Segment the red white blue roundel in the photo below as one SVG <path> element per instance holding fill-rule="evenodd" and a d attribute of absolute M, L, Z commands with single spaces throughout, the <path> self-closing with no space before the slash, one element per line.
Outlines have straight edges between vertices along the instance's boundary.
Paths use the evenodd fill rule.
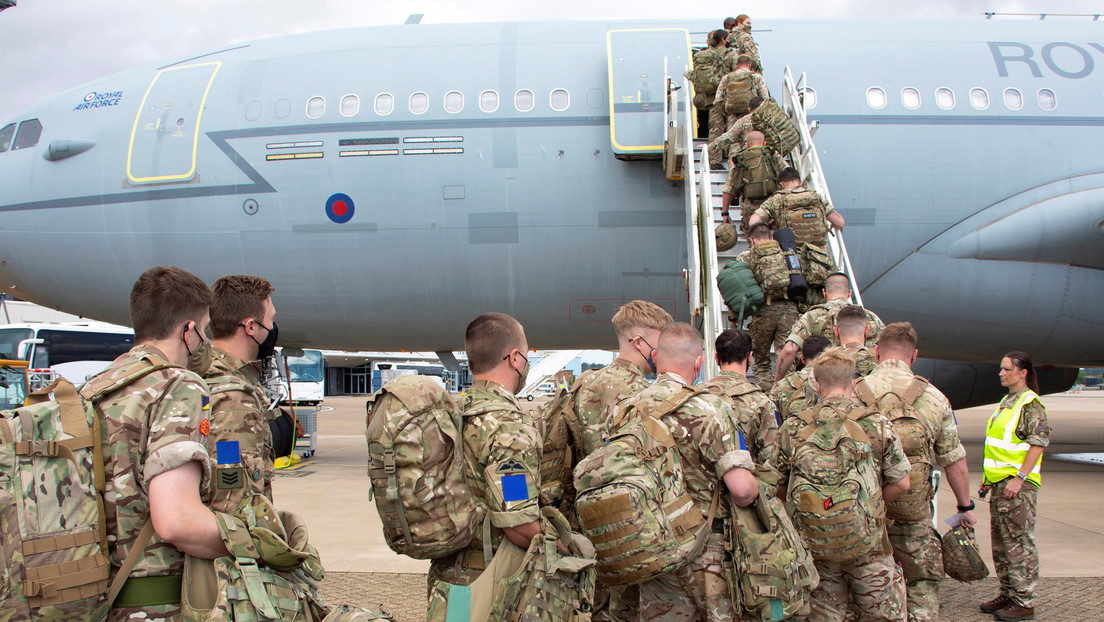
<path fill-rule="evenodd" d="M 343 193 L 336 193 L 328 197 L 325 208 L 326 214 L 330 220 L 341 225 L 348 222 L 353 218 L 355 207 L 353 200 L 347 195 Z"/>

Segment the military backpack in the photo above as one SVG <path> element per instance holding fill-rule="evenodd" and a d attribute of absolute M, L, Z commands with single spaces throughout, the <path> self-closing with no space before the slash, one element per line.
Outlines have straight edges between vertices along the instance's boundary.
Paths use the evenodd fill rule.
<path fill-rule="evenodd" d="M 895 521 L 908 522 L 920 522 L 929 520 L 931 516 L 931 500 L 935 493 L 932 483 L 933 462 L 932 447 L 934 442 L 933 431 L 924 422 L 916 408 L 916 404 L 929 385 L 927 380 L 917 375 L 907 382 L 895 384 L 890 390 L 881 394 L 876 393 L 870 382 L 864 378 L 855 385 L 855 395 L 863 404 L 875 408 L 891 421 L 911 466 L 909 477 L 911 487 L 896 500 L 886 503 L 887 517 Z"/>
<path fill-rule="evenodd" d="M 780 191 L 771 198 L 778 203 L 776 226 L 780 228 L 792 228 L 797 244 L 814 244 L 823 248 L 827 245 L 828 228 L 826 217 L 827 210 L 819 194 L 813 190 L 804 189 L 798 190 Z"/>
<path fill-rule="evenodd" d="M 808 243 L 804 243 L 799 246 L 799 253 L 803 273 L 809 287 L 823 287 L 828 275 L 835 272 L 835 266 L 831 257 L 823 247 Z"/>
<path fill-rule="evenodd" d="M 786 262 L 785 254 L 776 240 L 766 240 L 754 244 L 750 250 L 749 257 L 749 265 L 763 293 L 768 299 L 779 300 L 787 297 L 787 293 L 790 283 L 790 272 Z"/>
<path fill-rule="evenodd" d="M 540 486 L 540 505 L 554 507 L 563 512 L 569 512 L 574 503 L 575 493 L 572 475 L 574 466 L 583 453 L 581 428 L 575 406 L 578 393 L 587 377 L 595 371 L 587 369 L 570 388 L 561 386 L 542 414 L 544 441 L 541 459 Z"/>
<path fill-rule="evenodd" d="M 981 580 L 989 575 L 989 571 L 980 553 L 973 529 L 960 524 L 941 536 L 941 543 L 943 566 L 946 574 L 953 579 L 963 582 L 969 582 Z"/>
<path fill-rule="evenodd" d="M 780 172 L 778 165 L 778 160 L 773 150 L 768 146 L 750 146 L 738 151 L 735 156 L 736 165 L 740 168 L 738 174 L 742 175 L 742 188 L 741 193 L 744 198 L 758 201 L 768 198 L 777 191 L 779 187 L 777 179 Z"/>
<path fill-rule="evenodd" d="M 749 101 L 755 94 L 755 74 L 750 71 L 739 70 L 731 73 L 726 87 L 725 102 L 725 112 L 730 115 L 742 116 L 749 113 Z"/>
<path fill-rule="evenodd" d="M 857 421 L 874 412 L 864 408 L 853 408 L 843 413 L 830 405 L 821 404 L 797 415 L 806 424 L 797 434 L 786 500 L 794 523 L 801 532 L 814 558 L 819 561 L 847 563 L 869 553 L 881 545 L 886 552 L 890 551 L 885 526 L 885 508 L 881 492 L 880 478 L 874 465 L 871 441 Z"/>
<path fill-rule="evenodd" d="M 462 433 L 464 414 L 449 393 L 427 376 L 412 375 L 399 377 L 387 383 L 367 400 L 367 439 L 369 454 L 370 497 L 374 497 L 382 522 L 385 539 L 392 550 L 416 559 L 433 559 L 447 556 L 469 546 L 479 525 L 478 512 L 465 477 L 464 444 Z"/>
<path fill-rule="evenodd" d="M 773 148 L 780 154 L 789 155 L 800 143 L 800 135 L 796 126 L 780 105 L 772 99 L 768 98 L 753 112 L 752 117 L 755 128 L 764 134 L 767 145 Z"/>
<path fill-rule="evenodd" d="M 727 71 L 726 47 L 708 48 L 695 53 L 693 59 L 693 68 L 684 74 L 692 82 L 695 93 L 693 101 L 694 107 L 705 108 L 712 104 L 720 81 Z"/>
<path fill-rule="evenodd" d="M 724 301 L 731 313 L 735 314 L 738 324 L 742 324 L 744 319 L 755 313 L 765 301 L 765 297 L 750 267 L 745 263 L 737 259 L 728 261 L 717 277 L 718 287 Z"/>
<path fill-rule="evenodd" d="M 697 556 L 705 540 L 719 498 L 715 494 L 708 521 L 687 491 L 681 458 L 674 439 L 660 418 L 675 411 L 702 391 L 692 387 L 684 387 L 654 408 L 631 405 L 618 414 L 618 422 L 624 422 L 606 444 L 581 461 L 574 472 L 577 495 L 576 508 L 583 533 L 597 548 L 597 577 L 607 585 L 628 585 L 641 583 L 681 567 Z"/>

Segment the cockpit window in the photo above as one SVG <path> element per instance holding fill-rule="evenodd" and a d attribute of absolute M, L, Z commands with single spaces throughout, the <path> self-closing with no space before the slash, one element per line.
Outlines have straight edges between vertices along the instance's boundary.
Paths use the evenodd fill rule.
<path fill-rule="evenodd" d="M 13 123 L 0 129 L 0 153 L 7 151 L 8 149 L 15 131 L 15 124 Z"/>
<path fill-rule="evenodd" d="M 20 123 L 19 128 L 11 148 L 12 150 L 16 150 L 34 147 L 37 145 L 41 136 L 43 127 L 38 119 L 30 119 Z"/>

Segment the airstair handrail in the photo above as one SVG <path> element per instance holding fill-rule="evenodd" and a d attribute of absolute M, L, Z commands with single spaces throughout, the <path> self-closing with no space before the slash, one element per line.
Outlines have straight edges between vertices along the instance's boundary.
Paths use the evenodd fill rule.
<path fill-rule="evenodd" d="M 832 206 L 832 200 L 818 152 L 815 147 L 802 96 L 806 83 L 806 74 L 802 74 L 799 81 L 795 83 L 790 67 L 786 65 L 783 78 L 783 108 L 798 128 L 801 141 L 792 154 L 795 165 L 801 174 L 803 179 Z M 863 304 L 857 281 L 841 231 L 830 230 L 829 239 L 829 251 L 835 263 L 847 274 L 852 290 L 853 301 L 860 306 Z"/>

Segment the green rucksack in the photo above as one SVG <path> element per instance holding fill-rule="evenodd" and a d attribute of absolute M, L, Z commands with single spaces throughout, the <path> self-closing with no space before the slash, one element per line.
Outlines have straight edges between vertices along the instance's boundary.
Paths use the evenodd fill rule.
<path fill-rule="evenodd" d="M 749 101 L 755 94 L 754 73 L 745 70 L 733 72 L 726 86 L 725 105 L 725 112 L 730 115 L 736 115 L 741 116 L 749 113 Z"/>
<path fill-rule="evenodd" d="M 874 411 L 863 408 L 853 408 L 843 414 L 831 405 L 821 404 L 797 415 L 806 424 L 797 434 L 788 488 L 786 496 L 791 518 L 802 534 L 814 558 L 819 561 L 847 563 L 869 553 L 879 546 L 886 552 L 890 552 L 885 526 L 885 507 L 882 497 L 880 479 L 875 469 L 869 437 L 857 422 Z"/>
<path fill-rule="evenodd" d="M 800 143 L 800 135 L 796 126 L 780 105 L 775 100 L 768 98 L 753 112 L 752 117 L 755 128 L 764 134 L 767 145 L 773 148 L 780 154 L 789 155 Z"/>
<path fill-rule="evenodd" d="M 575 495 L 572 472 L 577 461 L 583 453 L 582 438 L 578 415 L 575 410 L 576 397 L 586 377 L 595 370 L 585 370 L 570 388 L 558 387 L 556 394 L 543 410 L 542 414 L 544 441 L 541 458 L 540 487 L 540 506 L 554 507 L 563 512 L 569 512 L 574 503 Z"/>
<path fill-rule="evenodd" d="M 828 275 L 836 271 L 831 257 L 823 247 L 803 242 L 798 248 L 802 266 L 802 271 L 810 287 L 823 287 Z"/>
<path fill-rule="evenodd" d="M 408 374 L 390 381 L 368 399 L 366 436 L 369 450 L 368 474 L 371 482 L 370 497 L 374 497 L 382 522 L 385 539 L 392 550 L 416 559 L 433 559 L 447 556 L 468 546 L 479 524 L 478 511 L 465 478 L 464 447 L 462 432 L 464 414 L 450 394 L 428 376 Z"/>
<path fill-rule="evenodd" d="M 768 198 L 778 190 L 779 186 L 777 179 L 780 172 L 774 151 L 768 146 L 751 146 L 738 151 L 735 156 L 736 165 L 743 181 L 741 194 L 744 198 L 758 201 Z"/>
<path fill-rule="evenodd" d="M 637 584 L 678 569 L 697 556 L 705 542 L 719 496 L 715 494 L 708 521 L 687 492 L 681 458 L 674 439 L 660 417 L 675 411 L 691 398 L 703 392 L 687 385 L 652 410 L 632 405 L 618 415 L 618 422 L 626 422 L 623 426 L 613 425 L 617 431 L 603 446 L 581 461 L 575 470 L 576 508 L 583 533 L 597 549 L 597 576 L 605 585 L 628 585 Z"/>
<path fill-rule="evenodd" d="M 704 108 L 712 104 L 715 95 L 721 78 L 727 73 L 726 68 L 725 47 L 718 48 L 708 48 L 695 53 L 693 59 L 693 68 L 684 74 L 692 82 L 695 93 L 693 105 L 699 108 Z"/>
<path fill-rule="evenodd" d="M 819 583 L 819 576 L 809 552 L 781 502 L 775 495 L 775 484 L 758 479 L 760 493 L 753 506 L 742 508 L 730 503 L 730 518 L 726 526 L 730 534 L 725 534 L 733 557 L 724 565 L 734 603 L 739 603 L 749 617 L 766 622 L 777 622 L 803 613 L 808 607 L 810 595 Z"/>
<path fill-rule="evenodd" d="M 718 287 L 723 299 L 730 310 L 738 319 L 738 323 L 742 324 L 744 318 L 755 313 L 765 301 L 764 293 L 759 286 L 751 269 L 745 262 L 734 259 L 728 261 L 717 277 Z"/>
<path fill-rule="evenodd" d="M 787 265 L 784 252 L 776 240 L 767 240 L 753 244 L 749 254 L 749 265 L 766 298 L 777 300 L 786 297 L 790 281 L 790 272 Z"/>

